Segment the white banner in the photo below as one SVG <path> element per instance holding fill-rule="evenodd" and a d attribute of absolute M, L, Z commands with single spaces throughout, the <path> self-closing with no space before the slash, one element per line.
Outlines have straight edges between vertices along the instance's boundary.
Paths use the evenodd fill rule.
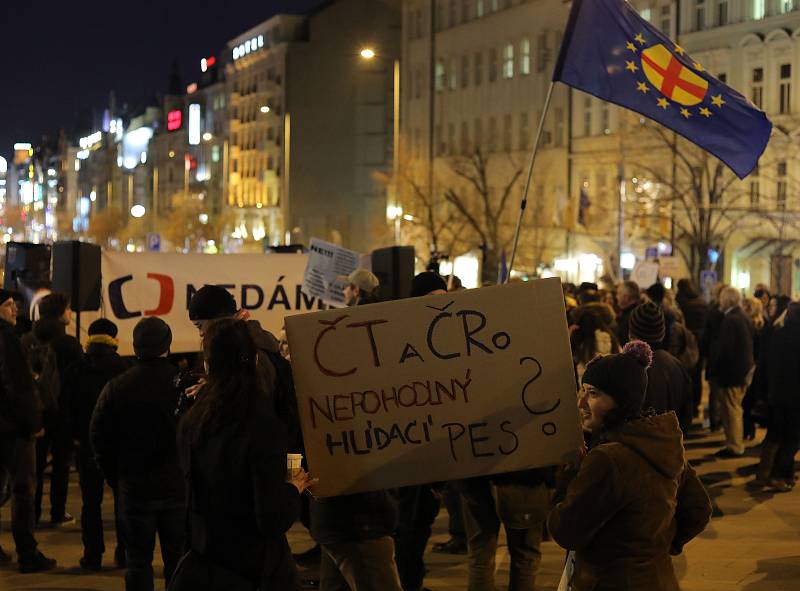
<path fill-rule="evenodd" d="M 324 309 L 324 305 L 317 299 L 301 292 L 303 276 L 308 256 L 301 254 L 263 254 L 212 255 L 196 254 L 102 252 L 102 308 L 100 312 L 81 313 L 82 342 L 91 320 L 104 315 L 119 326 L 120 355 L 133 355 L 132 338 L 133 328 L 140 319 L 147 316 L 159 316 L 169 324 L 173 332 L 172 352 L 198 351 L 201 346 L 198 331 L 188 317 L 188 303 L 194 293 L 207 283 L 224 286 L 234 297 L 238 307 L 246 310 L 267 329 L 277 336 L 283 325 L 286 316 L 310 310 Z"/>

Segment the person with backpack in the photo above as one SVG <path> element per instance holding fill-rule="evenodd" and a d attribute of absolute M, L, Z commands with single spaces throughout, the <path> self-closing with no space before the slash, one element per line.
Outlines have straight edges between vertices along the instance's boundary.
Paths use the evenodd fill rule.
<path fill-rule="evenodd" d="M 101 570 L 102 556 L 105 550 L 102 515 L 101 511 L 104 489 L 103 475 L 96 463 L 89 439 L 89 427 L 93 411 L 102 390 L 109 381 L 127 370 L 131 365 L 117 354 L 117 326 L 110 320 L 102 318 L 91 323 L 88 330 L 88 338 L 85 358 L 70 368 L 64 380 L 65 387 L 72 393 L 70 401 L 70 414 L 72 435 L 77 444 L 76 460 L 82 497 L 81 522 L 82 539 L 84 552 L 79 565 L 86 570 L 97 571 Z M 115 563 L 120 569 L 125 567 L 125 549 L 117 516 L 117 495 L 114 491 L 114 508 L 117 543 L 115 553 Z"/>
<path fill-rule="evenodd" d="M 164 578 L 168 584 L 184 550 L 185 528 L 185 487 L 177 452 L 175 410 L 177 399 L 174 380 L 177 370 L 167 359 L 172 340 L 171 328 L 160 318 L 152 316 L 138 321 L 133 332 L 133 345 L 137 360 L 136 365 L 113 379 L 103 388 L 90 422 L 90 440 L 96 460 L 109 484 L 117 491 L 120 523 L 125 544 L 127 568 L 125 576 L 125 591 L 152 591 L 154 586 L 152 562 L 156 533 L 159 539 L 164 566 Z"/>
<path fill-rule="evenodd" d="M 0 507 L 8 500 L 5 496 L 7 489 L 12 500 L 11 527 L 18 557 L 19 572 L 28 573 L 49 570 L 56 566 L 56 561 L 45 556 L 40 552 L 34 535 L 35 439 L 41 436 L 41 414 L 32 379 L 27 367 L 22 346 L 14 328 L 17 320 L 17 307 L 12 293 L 0 288 Z M 0 563 L 11 562 L 11 557 L 0 548 Z"/>
<path fill-rule="evenodd" d="M 71 311 L 68 298 L 62 293 L 54 292 L 42 298 L 38 304 L 39 319 L 35 321 L 31 332 L 26 334 L 22 339 L 43 411 L 44 436 L 37 441 L 36 450 L 37 482 L 35 501 L 35 518 L 38 523 L 42 513 L 43 481 L 49 453 L 51 457 L 50 497 L 50 523 L 56 526 L 74 522 L 74 518 L 66 512 L 69 472 L 73 451 L 71 431 L 69 425 L 69 389 L 62 386 L 62 380 L 70 366 L 82 360 L 82 349 L 78 340 L 73 336 L 66 334 L 66 328 L 71 322 Z"/>

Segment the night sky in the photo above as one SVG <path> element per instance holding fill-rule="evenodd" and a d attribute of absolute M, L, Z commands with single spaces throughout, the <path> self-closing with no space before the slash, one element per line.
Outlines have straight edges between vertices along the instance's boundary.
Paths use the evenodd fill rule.
<path fill-rule="evenodd" d="M 115 90 L 118 104 L 143 105 L 151 96 L 165 93 L 171 62 L 178 61 L 183 87 L 200 76 L 199 63 L 201 58 L 218 52 L 232 38 L 279 12 L 303 13 L 326 0 L 83 0 L 70 2 L 61 0 L 11 0 L 0 2 L 0 154 L 9 157 L 15 142 L 26 141 L 37 143 L 43 134 L 56 135 L 58 129 L 75 130 L 82 110 L 84 120 L 94 107 L 98 115 L 107 104 L 109 90 Z"/>

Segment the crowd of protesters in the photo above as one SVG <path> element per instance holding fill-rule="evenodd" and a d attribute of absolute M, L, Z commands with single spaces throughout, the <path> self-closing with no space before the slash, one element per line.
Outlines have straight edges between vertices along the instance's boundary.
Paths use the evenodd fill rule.
<path fill-rule="evenodd" d="M 90 324 L 85 350 L 66 331 L 71 316 L 67 298 L 55 292 L 39 300 L 37 321 L 25 323 L 16 293 L 0 290 L 0 504 L 11 498 L 12 530 L 20 573 L 54 569 L 56 562 L 39 551 L 34 533 L 42 511 L 45 466 L 50 463 L 49 518 L 53 527 L 74 521 L 65 509 L 72 457 L 79 473 L 84 571 L 100 571 L 105 551 L 102 512 L 105 485 L 111 487 L 116 529 L 115 566 L 124 569 L 126 591 L 154 589 L 153 554 L 158 537 L 168 589 L 297 589 L 297 565 L 317 564 L 322 591 L 424 591 L 426 571 L 424 556 L 440 505 L 447 508 L 449 539 L 433 551 L 467 555 L 469 591 L 495 590 L 495 559 L 501 525 L 505 531 L 510 560 L 509 590 L 533 590 L 546 535 L 569 551 L 565 572 L 574 589 L 677 589 L 671 558 L 704 529 L 712 513 L 709 498 L 685 456 L 682 439 L 703 420 L 711 431 L 724 430 L 724 446 L 715 454 L 722 458 L 740 457 L 757 424 L 768 425 L 755 484 L 780 492 L 792 491 L 800 428 L 800 305 L 758 286 L 750 298 L 730 286 L 717 286 L 708 304 L 688 280 L 680 280 L 674 293 L 659 283 L 644 287 L 630 281 L 564 285 L 567 321 L 575 371 L 577 400 L 587 445 L 571 465 L 325 498 L 313 496 L 314 479 L 302 468 L 287 472 L 287 454 L 304 453 L 288 343 L 261 328 L 222 286 L 203 286 L 189 302 L 189 317 L 199 331 L 202 350 L 194 362 L 171 355 L 172 330 L 161 318 L 147 317 L 137 323 L 132 336 L 135 360 L 117 355 L 118 326 L 104 318 Z M 375 274 L 360 268 L 343 279 L 346 306 L 364 306 L 380 301 L 381 288 Z M 411 298 L 463 289 L 458 279 L 427 271 L 413 278 Z M 304 554 L 293 555 L 285 534 L 299 520 L 317 544 Z M 0 549 L 0 563 L 12 558 Z"/>

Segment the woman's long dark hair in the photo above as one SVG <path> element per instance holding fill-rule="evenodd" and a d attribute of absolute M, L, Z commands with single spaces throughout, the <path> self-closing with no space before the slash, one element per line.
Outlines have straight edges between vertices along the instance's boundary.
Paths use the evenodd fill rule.
<path fill-rule="evenodd" d="M 192 440 L 196 441 L 214 433 L 224 426 L 237 424 L 246 418 L 254 399 L 260 396 L 266 396 L 266 387 L 257 370 L 257 349 L 245 321 L 229 318 L 223 318 L 210 323 L 205 332 L 203 340 L 203 353 L 207 366 L 208 378 L 195 403 L 185 417 L 184 429 L 190 430 Z"/>

